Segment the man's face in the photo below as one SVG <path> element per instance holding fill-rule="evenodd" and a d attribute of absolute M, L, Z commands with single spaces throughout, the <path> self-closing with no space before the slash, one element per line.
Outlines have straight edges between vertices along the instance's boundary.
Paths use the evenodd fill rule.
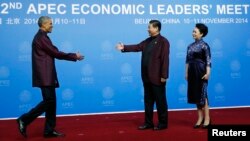
<path fill-rule="evenodd" d="M 49 19 L 47 20 L 42 24 L 42 28 L 43 28 L 45 32 L 50 33 L 52 32 L 53 24 L 52 26 L 52 21 L 53 20 Z"/>
<path fill-rule="evenodd" d="M 153 25 L 151 24 L 148 25 L 148 30 L 149 36 L 154 36 L 158 34 L 158 27 L 153 27 Z"/>

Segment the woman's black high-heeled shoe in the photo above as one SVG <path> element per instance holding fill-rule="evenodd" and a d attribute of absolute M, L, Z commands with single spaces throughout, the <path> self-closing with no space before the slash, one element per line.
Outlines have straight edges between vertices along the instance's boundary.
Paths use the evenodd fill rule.
<path fill-rule="evenodd" d="M 202 127 L 201 126 L 204 122 L 204 117 L 202 121 L 198 126 L 197 124 L 192 127 L 195 129 Z"/>
<path fill-rule="evenodd" d="M 202 128 L 205 129 L 206 129 L 211 126 L 211 120 L 209 120 L 209 124 L 207 125 L 203 125 Z"/>

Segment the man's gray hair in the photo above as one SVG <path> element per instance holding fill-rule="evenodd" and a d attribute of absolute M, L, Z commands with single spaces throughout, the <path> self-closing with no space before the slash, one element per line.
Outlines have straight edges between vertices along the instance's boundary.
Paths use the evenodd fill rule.
<path fill-rule="evenodd" d="M 41 27 L 44 22 L 51 19 L 50 17 L 46 16 L 41 16 L 38 20 L 38 26 Z"/>

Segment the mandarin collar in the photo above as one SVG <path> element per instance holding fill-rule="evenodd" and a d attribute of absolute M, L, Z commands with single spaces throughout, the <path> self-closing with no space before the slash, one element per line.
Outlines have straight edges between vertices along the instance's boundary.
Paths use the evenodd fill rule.
<path fill-rule="evenodd" d="M 39 28 L 39 32 L 43 34 L 47 35 L 47 32 L 44 31 L 40 29 Z"/>
<path fill-rule="evenodd" d="M 196 43 L 203 41 L 203 38 L 202 38 L 198 40 L 195 40 L 195 44 Z"/>
<path fill-rule="evenodd" d="M 151 39 L 154 39 L 159 37 L 160 35 L 160 33 L 155 36 L 151 36 Z"/>

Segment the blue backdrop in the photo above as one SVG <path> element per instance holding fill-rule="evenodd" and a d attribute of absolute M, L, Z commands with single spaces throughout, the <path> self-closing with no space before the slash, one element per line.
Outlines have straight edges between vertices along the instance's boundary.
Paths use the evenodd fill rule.
<path fill-rule="evenodd" d="M 61 86 L 57 91 L 57 114 L 84 114 L 95 113 L 136 111 L 144 109 L 143 100 L 143 88 L 140 75 L 140 61 L 141 53 L 121 53 L 115 49 L 115 45 L 119 42 L 130 44 L 138 43 L 148 37 L 147 24 L 150 19 L 159 19 L 162 23 L 162 35 L 169 39 L 171 45 L 170 50 L 170 77 L 167 83 L 167 100 L 170 109 L 181 109 L 194 108 L 194 105 L 187 104 L 187 84 L 184 78 L 186 47 L 193 42 L 192 31 L 195 23 L 202 22 L 208 25 L 210 31 L 204 40 L 211 46 L 212 60 L 212 70 L 208 88 L 210 107 L 239 106 L 250 106 L 250 68 L 249 64 L 250 56 L 250 26 L 249 22 L 250 12 L 249 3 L 245 1 L 223 0 L 198 0 L 171 0 L 167 1 L 163 0 L 150 1 L 140 0 L 134 1 L 130 0 L 122 1 L 106 0 L 100 1 L 96 0 L 74 1 L 63 0 L 59 1 L 53 0 L 44 0 L 40 2 L 21 2 L 6 0 L 1 0 L 0 5 L 0 102 L 0 118 L 16 117 L 32 108 L 41 100 L 40 89 L 31 87 L 31 42 L 38 29 L 37 20 L 40 16 L 45 15 L 52 17 L 54 25 L 53 32 L 49 35 L 56 46 L 61 50 L 67 52 L 75 52 L 79 51 L 85 55 L 85 60 L 80 62 L 56 61 L 58 75 Z"/>

